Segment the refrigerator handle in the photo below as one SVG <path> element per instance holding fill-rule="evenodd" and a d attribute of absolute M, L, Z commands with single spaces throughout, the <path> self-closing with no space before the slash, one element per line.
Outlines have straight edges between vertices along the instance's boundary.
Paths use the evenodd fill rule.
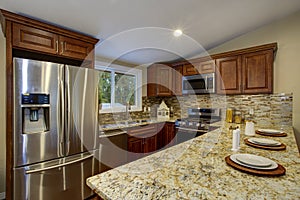
<path fill-rule="evenodd" d="M 66 94 L 67 110 L 67 114 L 66 125 L 67 123 L 66 130 L 66 141 L 65 139 L 66 145 L 66 155 L 69 155 L 70 145 L 70 133 L 71 127 L 70 129 L 71 123 L 71 102 L 70 85 L 70 73 L 69 68 L 70 67 L 66 66 Z"/>
<path fill-rule="evenodd" d="M 57 110 L 57 127 L 58 137 L 59 149 L 59 153 L 58 151 L 59 156 L 63 156 L 64 148 L 64 97 L 63 80 L 62 82 L 63 76 L 63 67 L 60 67 L 58 75 L 58 87 Z"/>
<path fill-rule="evenodd" d="M 60 164 L 47 167 L 43 168 L 28 170 L 25 171 L 26 174 L 30 174 L 39 172 L 53 169 L 66 166 L 69 165 L 79 162 L 83 161 L 84 160 L 88 159 L 94 156 L 95 155 L 91 154 L 89 155 L 79 159 L 75 160 L 65 163 Z"/>

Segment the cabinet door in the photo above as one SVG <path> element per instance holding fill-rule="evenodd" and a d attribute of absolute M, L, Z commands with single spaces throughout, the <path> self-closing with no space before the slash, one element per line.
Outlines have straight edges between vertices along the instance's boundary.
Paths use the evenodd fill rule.
<path fill-rule="evenodd" d="M 173 68 L 173 87 L 172 91 L 174 95 L 182 95 L 182 66 L 178 66 Z"/>
<path fill-rule="evenodd" d="M 80 40 L 62 36 L 59 36 L 59 44 L 60 42 L 59 49 L 59 54 L 63 56 L 69 57 L 82 60 L 86 59 L 89 54 L 93 49 L 93 44 L 81 41 Z"/>
<path fill-rule="evenodd" d="M 196 65 L 196 68 L 200 74 L 210 73 L 214 73 L 215 71 L 215 60 L 206 60 L 208 61 L 203 61 Z"/>
<path fill-rule="evenodd" d="M 170 67 L 162 64 L 158 64 L 156 65 L 157 83 L 157 95 L 162 96 L 171 96 L 172 94 L 172 83 L 173 69 Z"/>
<path fill-rule="evenodd" d="M 217 68 L 217 73 L 216 71 L 217 77 L 217 93 L 220 94 L 240 94 L 242 93 L 242 89 L 241 74 L 242 74 L 241 69 L 241 57 L 239 56 L 231 56 L 233 57 L 229 57 L 218 59 L 216 60 Z"/>
<path fill-rule="evenodd" d="M 156 68 L 155 64 L 152 65 L 147 68 L 147 96 L 156 96 L 157 94 L 157 87 L 156 82 L 157 84 L 156 75 Z"/>
<path fill-rule="evenodd" d="M 157 150 L 157 135 L 155 134 L 156 135 L 152 135 L 148 137 L 149 136 L 145 136 L 143 143 L 143 149 L 144 153 L 151 153 Z"/>
<path fill-rule="evenodd" d="M 58 52 L 58 37 L 56 34 L 46 31 L 31 27 L 22 25 L 17 23 L 13 23 L 13 46 L 16 47 L 29 50 L 37 51 L 50 54 L 57 54 Z"/>
<path fill-rule="evenodd" d="M 184 65 L 183 66 L 183 73 L 182 73 L 184 76 L 195 75 L 199 73 L 198 70 L 193 66 L 195 65 L 190 64 L 186 64 Z"/>
<path fill-rule="evenodd" d="M 129 163 L 130 162 L 136 160 L 142 157 L 144 152 L 143 147 L 143 140 L 142 138 L 128 137 L 128 155 L 127 155 Z"/>
<path fill-rule="evenodd" d="M 243 65 L 243 77 L 242 75 L 243 83 L 243 92 L 251 94 L 252 93 L 272 93 L 273 89 L 273 51 L 271 50 L 267 50 L 265 51 L 261 51 L 247 54 L 243 55 L 242 59 Z"/>
<path fill-rule="evenodd" d="M 166 123 L 164 129 L 164 136 L 163 134 L 164 142 L 164 147 L 168 147 L 172 146 L 176 144 L 175 131 L 175 124 L 173 123 Z"/>

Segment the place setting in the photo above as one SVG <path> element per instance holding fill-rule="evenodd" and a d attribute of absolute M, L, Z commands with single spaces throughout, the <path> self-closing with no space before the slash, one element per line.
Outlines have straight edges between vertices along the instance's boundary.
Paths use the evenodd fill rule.
<path fill-rule="evenodd" d="M 254 132 L 260 135 L 266 136 L 277 137 L 283 137 L 287 136 L 287 132 L 286 134 L 285 132 L 281 130 L 271 129 L 259 129 Z"/>
<path fill-rule="evenodd" d="M 242 153 L 244 154 L 233 154 L 226 157 L 225 158 L 226 163 L 230 166 L 240 171 L 255 175 L 264 176 L 279 176 L 284 175 L 286 171 L 284 167 L 283 166 L 268 158 L 262 156 L 258 156 L 253 154 Z"/>
<path fill-rule="evenodd" d="M 262 138 L 250 137 L 252 138 L 245 138 L 244 140 L 245 144 L 246 144 L 253 147 L 258 148 L 269 150 L 284 150 L 286 149 L 286 145 L 278 141 L 270 139 Z"/>

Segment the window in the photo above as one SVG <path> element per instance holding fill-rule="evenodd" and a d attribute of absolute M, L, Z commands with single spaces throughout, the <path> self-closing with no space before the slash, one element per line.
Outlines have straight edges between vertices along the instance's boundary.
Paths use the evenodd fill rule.
<path fill-rule="evenodd" d="M 101 103 L 102 107 L 100 111 L 101 113 L 118 112 L 125 112 L 127 101 L 131 107 L 131 111 L 142 111 L 142 90 L 141 92 L 142 86 L 142 70 L 116 65 L 106 67 L 102 65 L 96 65 L 96 69 L 100 70 L 99 77 L 99 103 Z"/>

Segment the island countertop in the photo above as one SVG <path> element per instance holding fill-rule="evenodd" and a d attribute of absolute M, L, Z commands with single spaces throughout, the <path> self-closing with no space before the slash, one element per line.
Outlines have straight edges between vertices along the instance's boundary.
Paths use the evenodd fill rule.
<path fill-rule="evenodd" d="M 220 128 L 208 133 L 188 141 L 119 167 L 91 177 L 87 178 L 87 185 L 91 188 L 103 199 L 256 199 L 300 199 L 300 159 L 292 127 L 284 127 L 288 137 L 277 137 L 271 138 L 278 141 L 283 143 L 287 146 L 286 150 L 278 151 L 265 150 L 252 147 L 247 145 L 243 142 L 244 138 L 249 137 L 244 135 L 244 125 L 241 125 L 241 147 L 239 151 L 235 152 L 231 151 L 232 143 L 232 136 L 228 130 L 229 126 L 235 124 L 230 124 L 223 122 L 219 122 Z M 251 175 L 237 170 L 227 165 L 225 161 L 225 157 L 235 153 L 248 153 L 263 156 L 271 159 L 285 167 L 286 171 L 285 175 L 277 177 L 267 177 Z M 253 137 L 269 138 L 257 134 Z M 270 128 L 279 128 L 277 127 L 267 127 Z"/>

